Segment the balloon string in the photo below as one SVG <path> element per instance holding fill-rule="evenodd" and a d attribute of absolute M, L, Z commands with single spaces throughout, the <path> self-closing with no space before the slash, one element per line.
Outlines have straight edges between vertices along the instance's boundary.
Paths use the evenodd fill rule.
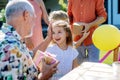
<path fill-rule="evenodd" d="M 119 62 L 120 60 L 120 51 L 119 53 Z"/>
<path fill-rule="evenodd" d="M 102 63 L 112 51 L 111 49 L 110 51 L 109 51 L 104 55 L 102 59 L 101 58 L 99 62 Z"/>

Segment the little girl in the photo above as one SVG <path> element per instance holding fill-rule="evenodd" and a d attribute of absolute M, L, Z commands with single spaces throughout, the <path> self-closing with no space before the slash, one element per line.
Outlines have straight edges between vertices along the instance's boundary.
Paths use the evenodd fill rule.
<path fill-rule="evenodd" d="M 51 45 L 47 48 L 47 51 L 55 55 L 57 60 L 61 62 L 58 64 L 58 70 L 53 76 L 51 80 L 58 80 L 63 76 L 73 69 L 74 68 L 78 66 L 77 58 L 78 54 L 77 50 L 73 48 L 72 47 L 72 37 L 71 30 L 70 32 L 69 26 L 67 22 L 62 20 L 57 20 L 59 21 L 56 21 L 52 23 L 52 36 L 53 40 Z"/>

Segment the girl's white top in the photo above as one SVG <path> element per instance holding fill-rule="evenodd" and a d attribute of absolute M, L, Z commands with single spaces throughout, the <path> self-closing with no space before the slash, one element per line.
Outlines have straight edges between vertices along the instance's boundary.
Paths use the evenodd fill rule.
<path fill-rule="evenodd" d="M 69 47 L 65 50 L 63 50 L 56 45 L 52 45 L 48 47 L 46 51 L 51 53 L 55 55 L 57 60 L 61 62 L 58 64 L 58 70 L 53 76 L 51 79 L 52 80 L 58 80 L 70 71 L 72 70 L 72 65 L 73 61 L 78 55 L 78 51 L 70 46 L 67 46 Z"/>

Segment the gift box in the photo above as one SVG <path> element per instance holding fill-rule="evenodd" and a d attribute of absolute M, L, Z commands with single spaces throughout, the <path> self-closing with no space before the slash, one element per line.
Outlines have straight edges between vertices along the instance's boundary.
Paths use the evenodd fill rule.
<path fill-rule="evenodd" d="M 38 50 L 35 55 L 33 59 L 34 62 L 36 66 L 40 66 L 41 64 L 41 59 L 43 58 L 45 60 L 46 64 L 51 65 L 49 64 L 54 64 L 57 60 L 56 61 L 55 55 L 52 54 L 48 52 L 43 52 L 39 50 Z"/>

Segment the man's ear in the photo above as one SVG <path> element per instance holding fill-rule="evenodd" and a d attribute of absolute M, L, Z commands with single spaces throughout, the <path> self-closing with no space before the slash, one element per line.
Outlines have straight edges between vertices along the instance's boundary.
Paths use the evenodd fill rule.
<path fill-rule="evenodd" d="M 28 20 L 26 19 L 29 18 L 30 14 L 29 13 L 26 9 L 23 13 L 23 16 L 24 20 Z"/>

